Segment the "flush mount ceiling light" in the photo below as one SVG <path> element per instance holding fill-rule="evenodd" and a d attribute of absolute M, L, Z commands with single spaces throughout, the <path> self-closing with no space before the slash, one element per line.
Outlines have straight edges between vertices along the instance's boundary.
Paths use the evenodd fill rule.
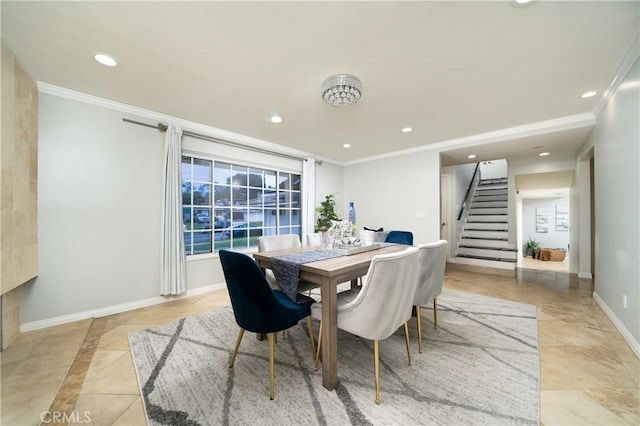
<path fill-rule="evenodd" d="M 475 159 L 477 156 L 475 154 L 471 154 L 466 157 L 469 159 Z"/>
<path fill-rule="evenodd" d="M 548 152 L 543 152 L 538 154 L 540 157 L 541 155 L 541 157 L 550 155 L 550 153 Z"/>
<path fill-rule="evenodd" d="M 117 65 L 117 64 L 116 60 L 112 57 L 106 54 L 102 53 L 95 53 L 94 55 L 94 59 L 98 62 L 106 66 L 113 67 Z"/>
<path fill-rule="evenodd" d="M 350 144 L 346 143 L 341 146 L 344 148 L 350 148 L 351 146 Z"/>
<path fill-rule="evenodd" d="M 362 82 L 356 77 L 349 74 L 338 74 L 330 77 L 325 80 L 322 86 L 322 97 L 325 102 L 332 106 L 345 106 L 357 103 L 361 97 L 362 91 Z"/>
<path fill-rule="evenodd" d="M 282 123 L 282 121 L 283 121 L 281 117 L 277 115 L 273 115 L 270 119 L 271 122 L 274 123 Z"/>
<path fill-rule="evenodd" d="M 587 98 L 595 96 L 598 93 L 594 91 L 588 91 L 581 95 L 581 98 Z"/>
<path fill-rule="evenodd" d="M 402 132 L 404 133 L 408 133 L 412 131 L 412 128 L 410 127 L 404 127 L 403 129 L 402 127 Z"/>

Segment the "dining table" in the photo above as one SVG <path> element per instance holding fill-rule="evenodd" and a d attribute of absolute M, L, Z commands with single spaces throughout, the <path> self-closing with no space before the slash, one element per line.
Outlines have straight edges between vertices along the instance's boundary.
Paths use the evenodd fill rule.
<path fill-rule="evenodd" d="M 338 361 L 337 334 L 337 290 L 338 284 L 351 281 L 352 285 L 356 285 L 358 278 L 366 275 L 373 257 L 382 254 L 387 254 L 405 250 L 408 246 L 396 244 L 381 244 L 374 249 L 353 254 L 347 254 L 322 260 L 299 264 L 299 279 L 313 283 L 318 284 L 321 292 L 323 333 L 322 340 L 322 385 L 329 390 L 334 390 L 337 384 Z M 315 250 L 328 250 L 322 247 L 302 247 L 277 251 L 253 253 L 253 256 L 261 270 L 271 269 L 271 260 L 275 257 Z"/>

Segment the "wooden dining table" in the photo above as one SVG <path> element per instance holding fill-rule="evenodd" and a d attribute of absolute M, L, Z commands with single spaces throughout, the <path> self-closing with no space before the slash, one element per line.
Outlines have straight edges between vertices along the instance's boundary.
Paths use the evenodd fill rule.
<path fill-rule="evenodd" d="M 321 291 L 323 331 L 322 342 L 322 382 L 324 387 L 329 390 L 335 389 L 337 382 L 337 286 L 341 283 L 351 281 L 354 286 L 358 278 L 366 275 L 372 259 L 375 255 L 392 253 L 405 250 L 407 245 L 389 245 L 372 250 L 350 255 L 346 255 L 323 260 L 300 264 L 299 271 L 299 279 L 320 285 Z M 273 257 L 312 250 L 322 250 L 322 247 L 305 247 L 278 251 L 254 253 L 253 257 L 263 270 L 270 269 L 270 262 Z"/>

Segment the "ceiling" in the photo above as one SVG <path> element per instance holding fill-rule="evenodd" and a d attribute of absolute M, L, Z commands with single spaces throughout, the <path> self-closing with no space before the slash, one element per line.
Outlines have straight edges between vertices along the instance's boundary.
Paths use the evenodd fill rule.
<path fill-rule="evenodd" d="M 28 2 L 1 1 L 2 38 L 36 80 L 294 148 L 343 164 L 435 144 L 444 151 L 443 165 L 465 163 L 470 149 L 481 160 L 529 155 L 537 159 L 536 145 L 555 155 L 574 155 L 595 123 L 590 113 L 598 108 L 626 53 L 637 39 L 640 21 L 639 2 L 533 2 L 523 5 L 511 2 Z M 324 79 L 336 73 L 352 73 L 363 82 L 363 97 L 357 105 L 335 109 L 322 102 L 320 90 Z M 107 68 L 94 61 L 93 52 L 105 52 L 118 59 L 117 67 Z M 284 122 L 275 125 L 268 120 L 273 113 L 281 116 Z M 599 93 L 585 100 L 579 96 L 590 89 Z M 400 132 L 405 125 L 414 128 L 409 134 Z"/>

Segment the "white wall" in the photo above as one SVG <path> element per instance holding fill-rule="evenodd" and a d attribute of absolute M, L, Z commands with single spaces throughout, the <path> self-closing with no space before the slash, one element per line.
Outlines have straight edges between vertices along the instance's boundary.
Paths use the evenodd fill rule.
<path fill-rule="evenodd" d="M 534 240 L 538 241 L 541 247 L 550 248 L 561 248 L 567 250 L 569 242 L 569 231 L 556 231 L 556 208 L 559 206 L 569 210 L 570 200 L 568 195 L 562 198 L 528 199 L 522 199 L 522 227 L 523 237 L 526 242 L 530 236 Z M 538 208 L 542 209 L 546 209 L 548 216 L 548 233 L 536 233 L 536 213 Z"/>
<path fill-rule="evenodd" d="M 442 174 L 450 173 L 451 193 L 450 197 L 451 203 L 451 218 L 443 218 L 443 221 L 447 221 L 450 225 L 451 240 L 449 246 L 449 257 L 454 257 L 457 247 L 457 243 L 463 227 L 465 216 L 458 220 L 458 215 L 471 180 L 477 163 L 471 163 L 462 165 L 445 167 L 442 168 Z"/>
<path fill-rule="evenodd" d="M 436 150 L 415 153 L 346 166 L 344 172 L 345 200 L 354 201 L 357 209 L 357 224 L 360 228 L 364 227 L 375 228 L 384 227 L 384 231 L 397 230 L 406 230 L 414 233 L 414 244 L 437 241 L 440 236 L 440 167 L 439 154 Z M 416 218 L 417 214 L 423 214 L 425 218 Z"/>
<path fill-rule="evenodd" d="M 640 130 L 639 126 L 640 108 L 640 69 L 637 59 L 618 88 L 597 118 L 597 124 L 589 138 L 594 147 L 595 173 L 595 297 L 601 299 L 628 331 L 636 343 L 636 351 L 640 337 L 640 172 Z M 627 296 L 628 308 L 624 309 L 622 305 L 623 294 Z"/>
<path fill-rule="evenodd" d="M 343 166 L 330 163 L 325 161 L 321 164 L 316 166 L 316 178 L 315 195 L 316 201 L 315 205 L 317 208 L 324 199 L 326 195 L 333 194 L 336 204 L 335 211 L 340 218 L 347 218 L 346 211 L 348 204 L 344 199 L 344 175 Z"/>

